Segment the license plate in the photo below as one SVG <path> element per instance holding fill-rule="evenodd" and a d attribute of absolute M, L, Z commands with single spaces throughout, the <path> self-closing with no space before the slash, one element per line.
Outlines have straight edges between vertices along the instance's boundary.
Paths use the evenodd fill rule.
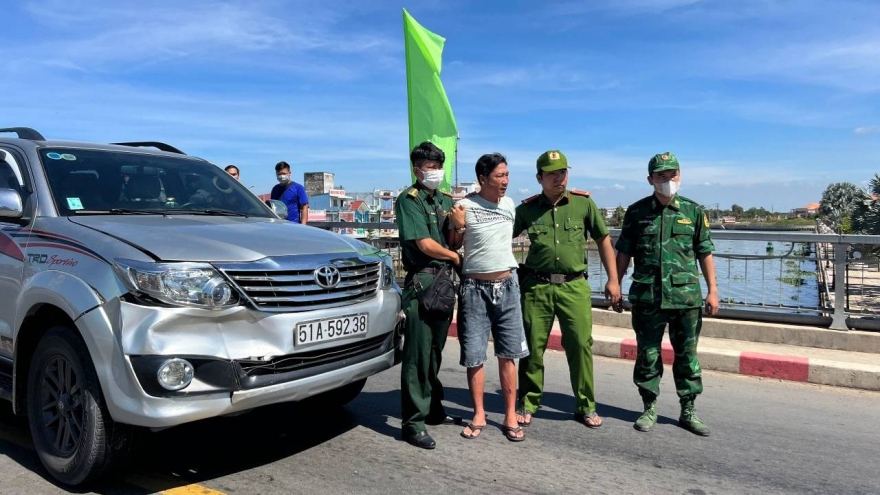
<path fill-rule="evenodd" d="M 295 330 L 295 345 L 303 345 L 329 341 L 334 340 L 351 337 L 364 337 L 368 331 L 368 313 L 358 314 L 310 321 L 298 324 Z"/>

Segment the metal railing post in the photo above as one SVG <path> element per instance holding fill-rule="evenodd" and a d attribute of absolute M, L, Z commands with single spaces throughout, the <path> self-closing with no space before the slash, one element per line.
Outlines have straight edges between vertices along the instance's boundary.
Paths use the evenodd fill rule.
<path fill-rule="evenodd" d="M 834 243 L 834 311 L 830 328 L 837 330 L 848 330 L 846 322 L 845 305 L 847 288 L 846 279 L 846 261 L 848 244 L 843 243 Z"/>

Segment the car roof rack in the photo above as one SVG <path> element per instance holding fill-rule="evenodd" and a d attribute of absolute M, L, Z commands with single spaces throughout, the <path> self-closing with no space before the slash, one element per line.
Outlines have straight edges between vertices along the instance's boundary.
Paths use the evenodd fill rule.
<path fill-rule="evenodd" d="M 181 154 L 185 154 L 184 152 L 168 144 L 160 142 L 152 141 L 148 141 L 146 142 L 128 142 L 110 143 L 110 144 L 127 146 L 140 147 L 151 147 L 156 148 L 163 151 Z"/>
<path fill-rule="evenodd" d="M 18 138 L 23 139 L 45 141 L 45 138 L 37 131 L 31 128 L 25 127 L 12 127 L 8 128 L 0 128 L 0 132 L 8 132 L 17 134 Z"/>

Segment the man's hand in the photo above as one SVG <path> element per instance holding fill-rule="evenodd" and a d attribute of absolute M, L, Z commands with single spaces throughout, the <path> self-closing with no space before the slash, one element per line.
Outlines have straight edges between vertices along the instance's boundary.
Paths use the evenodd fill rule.
<path fill-rule="evenodd" d="M 705 302 L 706 312 L 707 316 L 712 316 L 716 315 L 719 309 L 719 303 L 718 299 L 717 292 L 711 290 L 707 295 Z"/>
<path fill-rule="evenodd" d="M 465 213 L 466 211 L 465 206 L 459 203 L 454 205 L 449 213 L 449 217 L 450 217 L 455 228 L 457 229 L 465 227 Z"/>
<path fill-rule="evenodd" d="M 615 309 L 618 312 L 622 311 L 622 304 L 621 291 L 619 283 L 615 280 L 609 279 L 605 286 L 605 298 L 610 301 L 611 307 Z M 618 311 L 618 307 L 620 305 L 620 310 Z"/>

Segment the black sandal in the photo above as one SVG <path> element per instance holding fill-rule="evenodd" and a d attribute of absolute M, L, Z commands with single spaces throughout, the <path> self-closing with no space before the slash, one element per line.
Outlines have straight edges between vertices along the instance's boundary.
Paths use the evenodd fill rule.
<path fill-rule="evenodd" d="M 524 433 L 522 437 L 516 436 L 519 432 L 523 432 L 523 428 L 521 426 L 513 427 L 506 426 L 502 426 L 502 431 L 504 435 L 509 441 L 514 442 L 520 442 L 525 440 Z"/>

